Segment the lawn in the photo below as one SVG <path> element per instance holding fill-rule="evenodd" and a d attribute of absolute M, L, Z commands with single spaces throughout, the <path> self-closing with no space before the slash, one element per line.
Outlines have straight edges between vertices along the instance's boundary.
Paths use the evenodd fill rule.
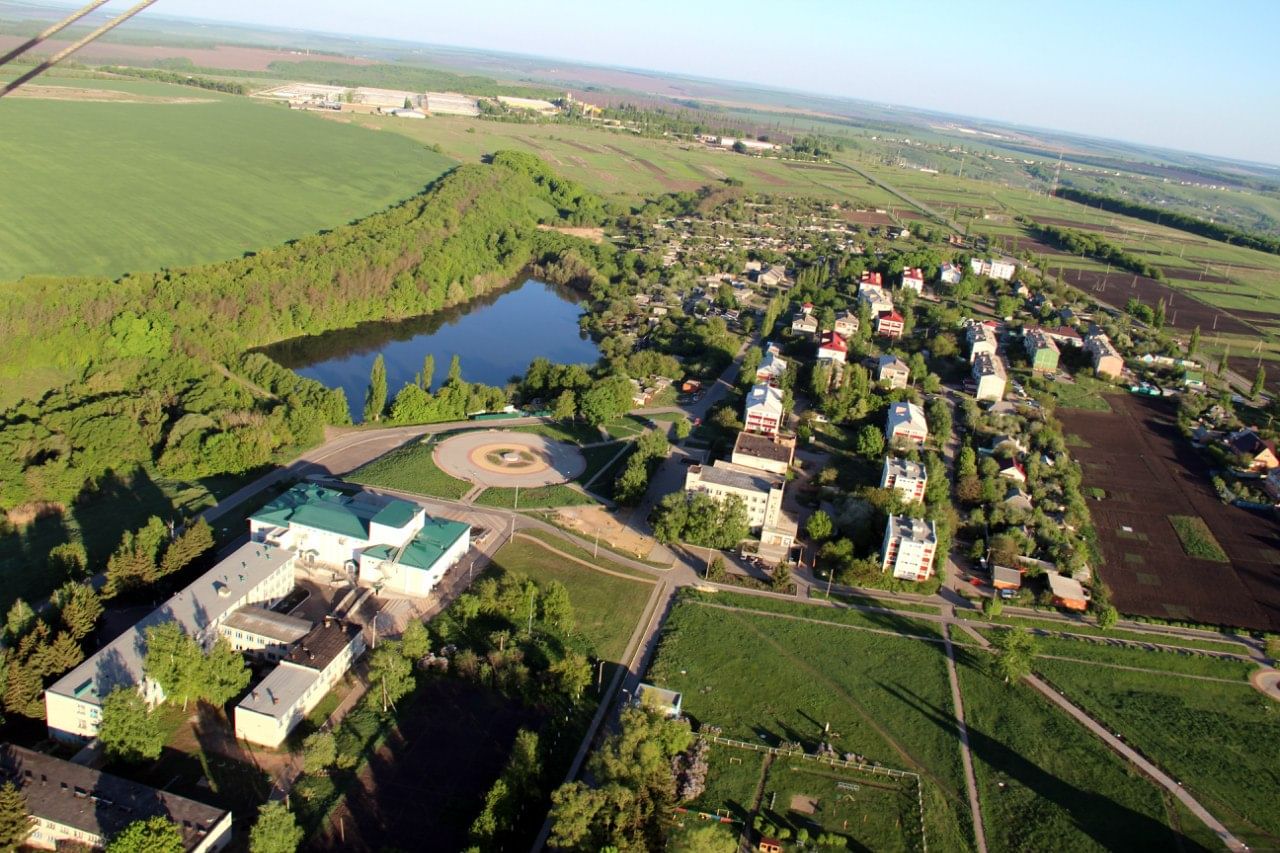
<path fill-rule="evenodd" d="M 119 275 L 127 272 L 191 265 L 228 258 L 365 216 L 418 191 L 453 165 L 453 161 L 399 135 L 376 133 L 246 98 L 151 82 L 50 78 L 41 84 L 117 90 L 143 103 L 6 98 L 0 104 L 0 187 L 0 222 L 0 282 L 29 274 Z"/>
<path fill-rule="evenodd" d="M 989 623 L 1077 635 L 1107 638 L 1157 644 L 1182 648 L 1241 654 L 1248 654 L 1248 646 L 1225 639 L 1221 641 L 1195 639 L 1153 631 L 1148 633 L 1137 629 L 1117 628 L 1103 629 L 1088 623 L 1078 623 L 1074 621 L 1029 618 L 1004 614 L 994 617 L 989 617 L 977 612 L 960 611 L 957 615 L 967 621 Z"/>
<path fill-rule="evenodd" d="M 510 509 L 535 509 L 593 504 L 599 503 L 596 499 L 566 484 L 558 484 L 546 486 L 520 489 L 494 487 L 486 488 L 473 502 L 479 506 Z"/>
<path fill-rule="evenodd" d="M 659 652 L 645 680 L 683 693 L 683 710 L 698 723 L 719 725 L 726 737 L 775 745 L 784 740 L 799 741 L 810 753 L 825 738 L 840 752 L 853 752 L 891 767 L 920 772 L 924 777 L 924 797 L 930 846 L 936 849 L 965 849 L 972 843 L 942 645 L 830 624 L 812 624 L 681 600 L 664 625 Z"/>
<path fill-rule="evenodd" d="M 577 479 L 585 488 L 600 471 L 607 467 L 625 446 L 620 441 L 583 449 L 582 453 L 586 461 L 586 468 Z"/>
<path fill-rule="evenodd" d="M 366 485 L 455 500 L 459 499 L 473 487 L 468 481 L 452 477 L 437 466 L 433 458 L 433 442 L 428 438 L 390 452 L 370 462 L 348 475 L 344 479 Z"/>
<path fill-rule="evenodd" d="M 823 606 L 807 603 L 802 600 L 791 600 L 718 590 L 712 593 L 686 592 L 687 597 L 715 606 L 730 606 L 745 610 L 761 611 L 809 620 L 941 639 L 942 634 L 938 623 L 891 613 L 868 612 L 840 606 Z M 933 608 L 931 612 L 936 615 L 937 609 Z"/>
<path fill-rule="evenodd" d="M 1112 410 L 1104 395 L 1108 393 L 1114 393 L 1118 390 L 1115 385 L 1098 379 L 1081 372 L 1073 376 L 1073 382 L 1053 381 L 1049 387 L 1050 393 L 1056 398 L 1057 406 L 1063 408 L 1107 412 Z"/>
<path fill-rule="evenodd" d="M 793 835 L 803 827 L 812 838 L 824 832 L 835 832 L 848 839 L 847 846 L 855 850 L 882 851 L 909 851 L 924 850 L 915 779 L 893 779 L 867 772 L 829 766 L 797 758 L 778 758 L 769 766 L 761 811 L 767 821 L 778 826 L 789 826 Z"/>
<path fill-rule="evenodd" d="M 1280 732 L 1276 721 L 1280 707 L 1246 684 L 1228 685 L 1167 676 L 1127 673 L 1122 680 L 1099 678 L 1097 670 L 1085 664 L 1043 659 L 1036 662 L 1036 670 L 1071 699 L 1184 784 L 1207 809 L 1255 849 L 1274 849 L 1280 845 L 1280 818 L 1274 806 L 1280 799 Z"/>
<path fill-rule="evenodd" d="M 603 424 L 603 428 L 613 439 L 620 439 L 636 437 L 645 431 L 648 427 L 645 417 L 634 415 L 627 415 Z"/>
<path fill-rule="evenodd" d="M 702 795 L 687 805 L 690 809 L 729 817 L 749 825 L 753 814 L 752 805 L 756 790 L 761 778 L 765 753 L 711 743 L 709 747 L 709 755 L 706 787 Z"/>
<path fill-rule="evenodd" d="M 494 556 L 493 563 L 498 571 L 520 573 L 540 582 L 558 580 L 566 586 L 573 606 L 577 631 L 587 640 L 596 655 L 610 661 L 621 661 L 630 637 L 652 591 L 652 582 L 632 580 L 598 572 L 563 558 L 534 541 L 518 538 L 503 546 Z M 596 564 L 609 569 L 608 561 L 600 560 Z"/>
<path fill-rule="evenodd" d="M 1161 793 L 1154 785 L 1132 771 L 1123 760 L 1025 684 L 1006 685 L 987 671 L 988 656 L 958 649 L 959 674 L 987 841 L 990 851 L 1053 851 L 1178 849 L 1176 833 L 1168 826 Z"/>
<path fill-rule="evenodd" d="M 1246 661 L 1226 660 L 1195 654 L 1189 650 L 1185 654 L 1172 651 L 1149 650 L 1140 648 L 1111 646 L 1082 639 L 1055 637 L 1037 637 L 1039 654 L 1109 665 L 1239 681 L 1247 680 L 1256 665 Z M 980 628 L 980 632 L 990 637 L 994 634 Z"/>
<path fill-rule="evenodd" d="M 1230 561 L 1205 521 L 1197 516 L 1170 515 L 1168 519 L 1173 527 L 1184 550 L 1191 557 L 1225 563 Z"/>
<path fill-rule="evenodd" d="M 604 440 L 599 429 L 584 423 L 548 422 L 542 424 L 514 427 L 511 431 L 540 435 L 554 440 L 567 442 L 575 444 L 593 444 Z"/>

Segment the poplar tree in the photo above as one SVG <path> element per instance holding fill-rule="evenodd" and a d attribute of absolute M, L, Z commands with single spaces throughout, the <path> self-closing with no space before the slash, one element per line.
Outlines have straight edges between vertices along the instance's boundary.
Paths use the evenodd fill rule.
<path fill-rule="evenodd" d="M 380 353 L 375 359 L 371 371 L 370 380 L 366 395 L 363 414 L 366 422 L 376 421 L 380 420 L 386 407 L 387 399 L 387 381 L 385 361 Z"/>

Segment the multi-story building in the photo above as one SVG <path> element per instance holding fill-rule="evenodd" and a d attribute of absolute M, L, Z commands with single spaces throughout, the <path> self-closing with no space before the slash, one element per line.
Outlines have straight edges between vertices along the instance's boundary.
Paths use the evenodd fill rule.
<path fill-rule="evenodd" d="M 177 829 L 186 853 L 208 853 L 226 848 L 232 837 L 232 812 L 74 763 L 7 743 L 0 747 L 0 780 L 13 783 L 22 792 L 31 821 L 31 831 L 22 846 L 40 849 L 101 849 L 134 822 L 159 817 L 169 820 Z"/>
<path fill-rule="evenodd" d="M 846 363 L 848 348 L 845 340 L 837 332 L 823 333 L 817 352 L 817 359 L 822 360 L 833 361 L 842 364 Z"/>
<path fill-rule="evenodd" d="M 696 465 L 689 468 L 686 475 L 685 492 L 702 492 L 719 501 L 734 496 L 741 498 L 746 507 L 749 527 L 757 534 L 764 528 L 776 527 L 781 519 L 785 477 L 718 460 L 712 465 Z"/>
<path fill-rule="evenodd" d="M 923 293 L 924 285 L 924 276 L 921 268 L 907 268 L 903 270 L 901 286 L 905 289 L 909 289 L 914 290 L 917 294 Z"/>
<path fill-rule="evenodd" d="M 755 384 L 747 395 L 744 407 L 744 423 L 747 431 L 768 435 L 776 435 L 781 428 L 784 411 L 782 390 L 766 384 Z"/>
<path fill-rule="evenodd" d="M 940 284 L 945 284 L 954 285 L 960 283 L 963 277 L 963 271 L 959 266 L 949 263 L 944 263 L 940 268 L 938 280 Z"/>
<path fill-rule="evenodd" d="M 870 271 L 865 271 L 860 275 L 859 288 L 860 293 L 864 287 L 870 287 L 883 288 L 884 284 L 882 274 L 878 272 Z"/>
<path fill-rule="evenodd" d="M 876 334 L 881 337 L 895 339 L 901 337 L 904 331 L 905 323 L 903 316 L 895 310 L 890 310 L 879 314 L 876 321 Z"/>
<path fill-rule="evenodd" d="M 220 634 L 228 640 L 234 650 L 268 661 L 277 661 L 284 657 L 292 646 L 312 629 L 313 625 L 308 620 L 276 612 L 262 606 L 249 606 L 231 613 L 219 626 Z"/>
<path fill-rule="evenodd" d="M 1043 372 L 1051 372 L 1057 370 L 1059 363 L 1060 352 L 1056 342 L 1041 329 L 1036 328 L 1027 331 L 1024 336 L 1024 345 L 1033 370 Z"/>
<path fill-rule="evenodd" d="M 740 432 L 736 440 L 731 459 L 732 464 L 780 475 L 785 475 L 789 469 L 794 456 L 796 441 L 795 437 L 767 436 L 744 432 Z"/>
<path fill-rule="evenodd" d="M 923 502 L 928 480 L 926 467 L 921 463 L 889 456 L 885 458 L 880 485 L 883 489 L 893 489 L 899 492 L 907 502 Z"/>
<path fill-rule="evenodd" d="M 297 643 L 284 658 L 237 706 L 234 713 L 235 736 L 268 747 L 277 747 L 349 669 L 365 650 L 364 638 L 359 626 L 327 619 L 325 624 L 317 626 Z"/>
<path fill-rule="evenodd" d="M 1088 336 L 1085 343 L 1085 350 L 1091 357 L 1095 373 L 1100 376 L 1118 377 L 1123 373 L 1124 365 L 1123 359 L 1106 334 L 1097 334 Z"/>
<path fill-rule="evenodd" d="M 914 403 L 903 401 L 892 404 L 888 410 L 885 431 L 886 441 L 891 444 L 897 441 L 904 443 L 923 443 L 928 437 L 927 423 L 923 410 Z"/>
<path fill-rule="evenodd" d="M 847 310 L 835 318 L 834 325 L 834 331 L 839 335 L 847 339 L 856 335 L 860 328 L 860 319 L 856 313 Z"/>
<path fill-rule="evenodd" d="M 164 699 L 162 687 L 144 676 L 142 665 L 146 652 L 146 628 L 175 621 L 184 631 L 208 648 L 222 635 L 221 626 L 235 611 L 251 604 L 271 604 L 287 595 L 294 587 L 294 552 L 265 543 L 251 542 L 244 545 L 147 616 L 54 683 L 45 692 L 46 718 L 50 736 L 64 740 L 82 740 L 96 737 L 101 718 L 101 706 L 107 695 L 116 687 L 137 687 L 150 704 Z"/>
<path fill-rule="evenodd" d="M 933 573 L 937 541 L 936 530 L 932 521 L 891 515 L 888 519 L 881 554 L 882 572 L 891 572 L 894 578 L 919 582 L 927 580 Z"/>
<path fill-rule="evenodd" d="M 986 259 L 979 259 L 975 258 L 970 261 L 971 271 L 976 275 L 1008 281 L 1012 279 L 1016 272 L 1016 265 L 1012 263 Z"/>
<path fill-rule="evenodd" d="M 763 357 L 757 369 L 756 376 L 756 383 L 775 384 L 781 380 L 788 368 L 788 362 L 780 356 L 780 350 L 776 345 L 766 343 Z"/>
<path fill-rule="evenodd" d="M 972 372 L 972 377 L 976 385 L 975 396 L 978 401 L 998 401 L 1002 399 L 1005 391 L 1007 378 L 1006 371 L 1003 361 L 998 355 L 982 353 L 973 361 Z"/>
<path fill-rule="evenodd" d="M 875 317 L 882 313 L 892 311 L 894 307 L 894 302 L 890 293 L 880 286 L 863 284 L 859 289 L 857 298 L 860 304 L 866 304 L 872 317 Z"/>
<path fill-rule="evenodd" d="M 999 345 L 995 328 L 987 323 L 969 319 L 966 323 L 965 330 L 966 338 L 969 348 L 969 360 L 971 364 L 980 354 L 996 355 Z"/>
<path fill-rule="evenodd" d="M 818 334 L 819 328 L 819 322 L 817 318 L 811 314 L 799 314 L 793 320 L 791 326 L 792 334 L 800 337 L 813 338 Z"/>
<path fill-rule="evenodd" d="M 877 359 L 876 380 L 890 389 L 900 389 L 908 386 L 910 379 L 910 366 L 896 355 L 884 354 Z"/>
<path fill-rule="evenodd" d="M 361 584 L 404 595 L 419 597 L 427 597 L 448 571 L 462 559 L 470 548 L 470 527 L 464 523 L 431 516 L 414 537 L 398 547 L 390 544 L 373 545 L 363 551 L 359 559 L 359 580 Z"/>

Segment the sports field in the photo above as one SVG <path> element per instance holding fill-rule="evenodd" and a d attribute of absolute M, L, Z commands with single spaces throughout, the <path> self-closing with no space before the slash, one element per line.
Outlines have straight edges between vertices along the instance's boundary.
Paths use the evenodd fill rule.
<path fill-rule="evenodd" d="M 110 275 L 224 259 L 359 218 L 413 194 L 452 165 L 452 161 L 396 134 L 375 133 L 241 97 L 147 81 L 44 77 L 35 97 L 9 97 L 0 102 L 0 222 L 0 281 L 38 273 Z"/>

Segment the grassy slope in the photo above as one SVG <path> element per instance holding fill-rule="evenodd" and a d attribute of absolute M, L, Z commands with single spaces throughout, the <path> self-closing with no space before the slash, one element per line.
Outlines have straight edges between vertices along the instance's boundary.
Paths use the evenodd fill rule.
<path fill-rule="evenodd" d="M 949 720 L 952 712 L 941 645 L 831 625 L 820 625 L 707 607 L 687 601 L 676 606 L 665 626 L 661 646 L 648 680 L 684 693 L 684 708 L 695 720 L 722 726 L 725 736 L 750 741 L 800 740 L 811 752 L 822 737 L 822 726 L 829 721 L 835 749 L 859 753 L 890 766 L 925 772 L 925 802 L 929 844 L 937 849 L 961 849 L 969 845 L 969 823 L 957 743 Z"/>
<path fill-rule="evenodd" d="M 1174 849 L 1174 835 L 1167 825 L 1160 791 L 1141 777 L 1134 775 L 1122 760 L 1024 684 L 1009 687 L 987 673 L 983 661 L 961 651 L 959 672 L 988 845 L 991 851 L 1058 851 Z"/>
<path fill-rule="evenodd" d="M 346 477 L 353 482 L 425 495 L 459 499 L 472 487 L 469 482 L 452 477 L 435 465 L 432 453 L 434 444 L 415 443 L 411 446 L 395 450 L 370 462 Z"/>
<path fill-rule="evenodd" d="M 393 134 L 374 134 L 273 105 L 191 88 L 139 81 L 107 81 L 49 78 L 50 84 L 111 89 L 142 97 L 199 99 L 197 103 L 131 103 L 7 98 L 0 102 L 0 178 L 0 222 L 0 281 L 38 273 L 118 275 L 129 271 L 188 265 L 226 258 L 364 216 L 415 192 L 449 168 L 453 161 Z"/>
<path fill-rule="evenodd" d="M 1273 805 L 1280 799 L 1280 770 L 1275 759 L 1280 753 L 1280 732 L 1276 725 L 1277 705 L 1247 685 L 1226 685 L 1167 676 L 1127 673 L 1122 681 L 1099 677 L 1096 669 L 1084 664 L 1042 659 L 1035 668 L 1073 700 L 1181 781 L 1215 815 L 1257 849 L 1272 849 L 1280 844 L 1280 820 Z"/>
<path fill-rule="evenodd" d="M 602 658 L 618 662 L 624 653 L 626 645 L 652 591 L 650 583 L 600 573 L 565 559 L 534 542 L 517 539 L 498 550 L 493 562 L 501 571 L 522 573 L 541 582 L 559 580 L 567 587 L 574 610 L 577 630 L 583 634 Z M 608 568 L 608 562 L 601 560 L 597 564 Z"/>

